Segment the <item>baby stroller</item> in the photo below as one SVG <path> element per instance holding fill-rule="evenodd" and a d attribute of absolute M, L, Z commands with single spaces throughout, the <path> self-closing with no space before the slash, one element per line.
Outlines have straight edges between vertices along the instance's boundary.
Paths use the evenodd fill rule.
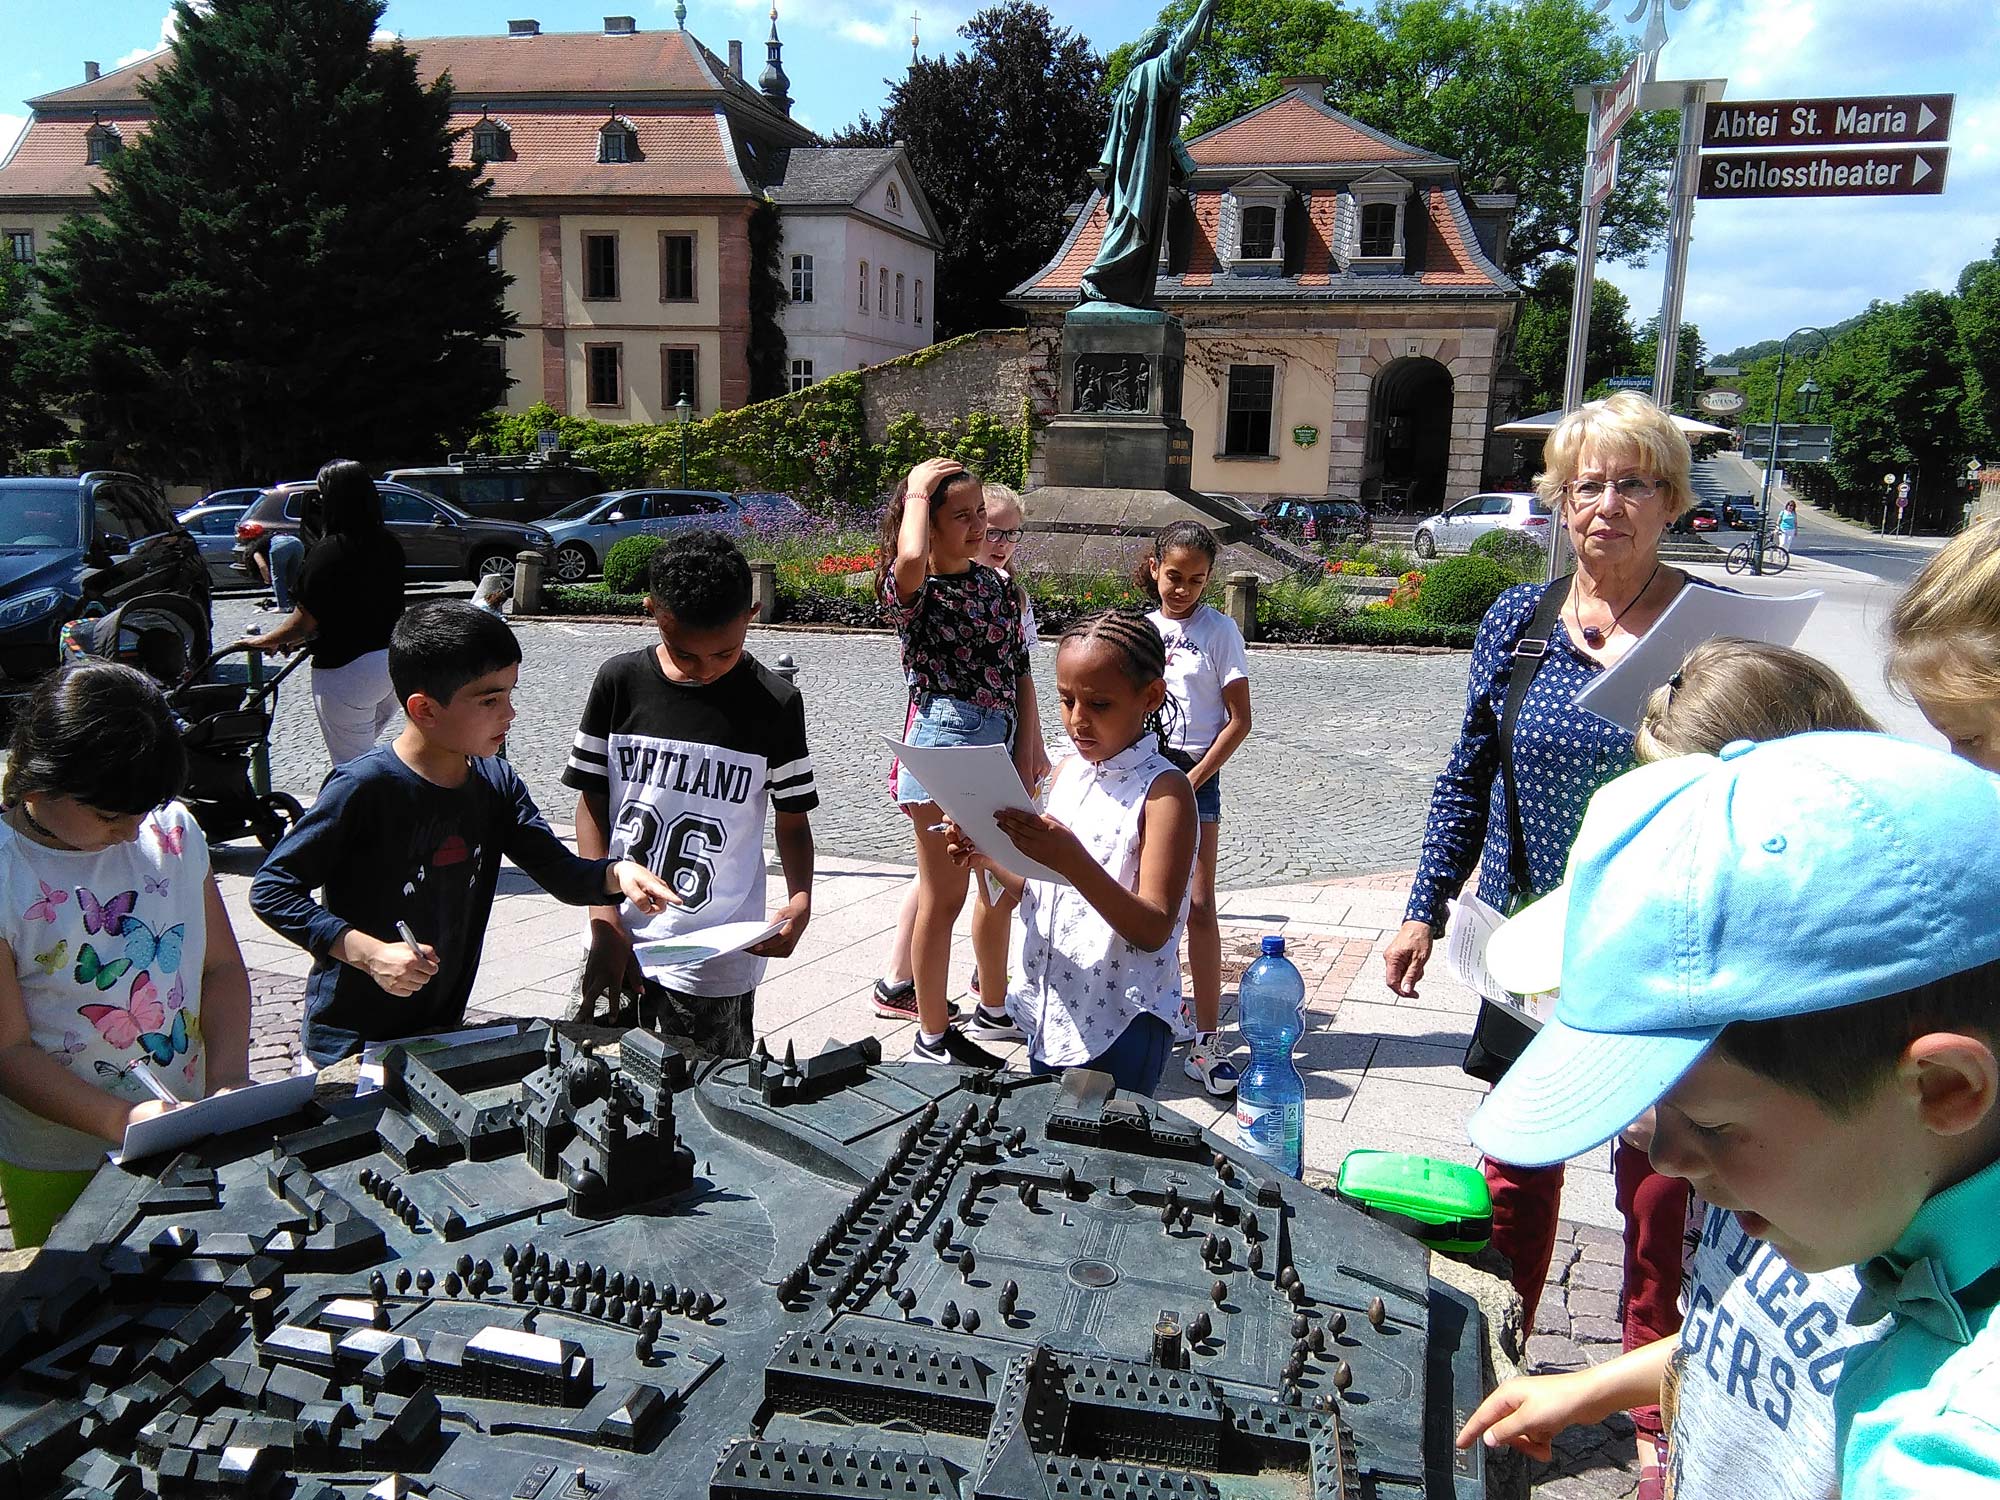
<path fill-rule="evenodd" d="M 134 600 L 109 613 L 73 622 L 64 628 L 62 651 L 66 658 L 91 655 L 119 661 L 144 671 L 162 686 L 179 725 L 187 760 L 187 778 L 181 797 L 212 845 L 251 834 L 265 850 L 274 847 L 302 813 L 301 803 L 285 793 L 257 793 L 249 775 L 254 754 L 267 747 L 280 686 L 308 657 L 299 651 L 263 682 L 206 680 L 229 651 L 212 653 L 190 666 L 186 632 L 179 617 L 186 613 L 185 603 L 166 595 Z M 199 639 L 206 643 L 205 621 Z"/>

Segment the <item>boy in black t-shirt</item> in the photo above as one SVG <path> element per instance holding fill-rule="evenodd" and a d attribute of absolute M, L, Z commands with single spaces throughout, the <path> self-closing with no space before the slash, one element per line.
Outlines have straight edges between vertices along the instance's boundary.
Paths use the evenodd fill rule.
<path fill-rule="evenodd" d="M 496 754 L 514 717 L 511 695 L 519 674 L 520 648 L 507 622 L 458 601 L 435 601 L 410 609 L 397 624 L 389 645 L 389 672 L 409 720 L 397 739 L 335 769 L 314 804 L 268 858 L 252 885 L 252 907 L 266 923 L 316 956 L 307 991 L 304 1043 L 308 1058 L 322 1066 L 360 1050 L 362 1043 L 448 1030 L 462 1023 L 477 969 L 503 854 L 560 901 L 583 906 L 620 892 L 639 910 L 656 912 L 677 899 L 654 874 L 632 861 L 577 857 L 553 835 L 516 772 Z M 399 926 L 418 939 L 414 947 L 399 936 Z"/>
<path fill-rule="evenodd" d="M 638 999 L 640 1019 L 702 1055 L 745 1056 L 753 1043 L 753 996 L 767 958 L 791 954 L 810 919 L 814 848 L 808 814 L 817 803 L 800 693 L 743 651 L 753 606 L 749 567 L 736 545 L 716 532 L 692 531 L 672 535 L 651 560 L 648 602 L 661 636 L 659 645 L 611 658 L 601 666 L 588 696 L 563 781 L 579 790 L 575 820 L 579 853 L 635 858 L 665 878 L 678 904 L 651 914 L 626 905 L 592 907 L 590 949 L 578 987 L 578 1020 L 591 1020 L 599 996 L 610 996 L 614 1015 L 626 996 Z M 763 834 L 767 801 L 775 807 L 775 839 L 789 895 L 770 917 L 782 930 L 757 946 L 642 974 L 633 947 L 724 924 L 766 921 Z"/>

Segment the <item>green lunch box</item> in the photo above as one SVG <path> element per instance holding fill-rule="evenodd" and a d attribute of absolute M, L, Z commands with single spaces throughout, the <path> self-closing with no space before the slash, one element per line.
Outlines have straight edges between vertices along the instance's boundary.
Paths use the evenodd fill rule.
<path fill-rule="evenodd" d="M 1435 1251 L 1472 1254 L 1486 1247 L 1491 1235 L 1492 1207 L 1488 1185 L 1478 1169 L 1417 1155 L 1361 1149 L 1352 1151 L 1343 1159 L 1336 1183 L 1337 1198 L 1410 1235 Z"/>

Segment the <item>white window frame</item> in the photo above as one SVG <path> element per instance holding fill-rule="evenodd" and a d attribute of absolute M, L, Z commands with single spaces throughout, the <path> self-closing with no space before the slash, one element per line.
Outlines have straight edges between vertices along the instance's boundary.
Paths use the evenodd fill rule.
<path fill-rule="evenodd" d="M 881 318 L 886 319 L 890 316 L 889 301 L 889 270 L 886 266 L 878 267 L 877 312 Z"/>
<path fill-rule="evenodd" d="M 791 300 L 796 303 L 812 303 L 815 299 L 815 264 L 813 254 L 801 253 L 790 256 Z"/>
<path fill-rule="evenodd" d="M 867 260 L 860 260 L 859 265 L 859 311 L 864 314 L 870 312 L 869 295 L 869 286 L 870 264 Z"/>
<path fill-rule="evenodd" d="M 1232 187 L 1227 195 L 1229 228 L 1227 261 L 1232 270 L 1272 273 L 1282 269 L 1286 253 L 1285 236 L 1286 207 L 1292 191 L 1289 185 L 1266 174 L 1259 174 Z M 1274 211 L 1272 253 L 1267 256 L 1251 257 L 1244 254 L 1242 228 L 1247 211 L 1254 208 L 1268 208 Z"/>
<path fill-rule="evenodd" d="M 895 279 L 895 313 L 896 321 L 900 323 L 905 321 L 905 296 L 906 282 L 904 273 L 897 273 Z"/>
<path fill-rule="evenodd" d="M 1352 206 L 1348 245 L 1343 246 L 1348 263 L 1366 267 L 1399 268 L 1405 263 L 1407 249 L 1406 226 L 1408 203 L 1413 186 L 1408 180 L 1384 169 L 1348 185 L 1347 196 Z M 1389 254 L 1361 254 L 1361 223 L 1365 209 L 1375 205 L 1392 205 L 1395 210 L 1394 244 Z"/>
<path fill-rule="evenodd" d="M 810 359 L 794 359 L 790 361 L 789 390 L 795 393 L 811 386 L 814 382 L 814 361 Z"/>
<path fill-rule="evenodd" d="M 914 283 L 913 324 L 920 327 L 924 322 L 924 281 L 919 277 Z"/>
<path fill-rule="evenodd" d="M 14 264 L 25 267 L 35 265 L 34 233 L 33 228 L 5 229 L 10 259 Z"/>

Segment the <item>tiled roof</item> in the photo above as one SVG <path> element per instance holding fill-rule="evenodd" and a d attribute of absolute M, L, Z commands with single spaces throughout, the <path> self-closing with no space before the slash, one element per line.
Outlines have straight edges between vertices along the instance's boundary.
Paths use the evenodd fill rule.
<path fill-rule="evenodd" d="M 598 163 L 599 132 L 612 116 L 606 109 L 492 110 L 490 117 L 508 126 L 509 158 L 485 162 L 497 198 L 558 195 L 742 196 L 751 191 L 737 164 L 726 116 L 719 107 L 633 106 L 619 108 L 618 117 L 636 128 L 640 160 L 622 163 Z M 453 147 L 456 161 L 469 163 L 473 128 L 486 114 L 454 110 L 450 125 L 465 132 Z M 10 176 L 0 173 L 0 192 L 10 188 Z"/>
<path fill-rule="evenodd" d="M 1456 189 L 1442 184 L 1419 186 L 1406 212 L 1407 269 L 1401 274 L 1354 274 L 1342 271 L 1333 255 L 1340 195 L 1327 189 L 1313 192 L 1305 216 L 1306 239 L 1299 275 L 1287 277 L 1234 277 L 1220 272 L 1217 236 L 1223 190 L 1206 188 L 1193 193 L 1194 234 L 1186 267 L 1180 276 L 1161 276 L 1157 293 L 1163 304 L 1183 299 L 1247 302 L 1302 299 L 1325 300 L 1403 296 L 1509 295 L 1518 289 L 1480 250 Z M 1030 302 L 1063 302 L 1074 298 L 1102 240 L 1106 213 L 1101 195 L 1094 193 L 1051 263 L 1008 295 Z"/>
<path fill-rule="evenodd" d="M 794 148 L 789 154 L 783 180 L 772 187 L 772 195 L 780 204 L 848 206 L 854 204 L 898 157 L 898 148 Z"/>
<path fill-rule="evenodd" d="M 1315 90 L 1299 88 L 1187 142 L 1187 151 L 1198 166 L 1350 165 L 1366 163 L 1443 163 L 1448 160 L 1391 138 L 1334 109 L 1314 97 Z"/>
<path fill-rule="evenodd" d="M 90 117 L 34 118 L 10 156 L 0 164 L 0 195 L 17 196 L 87 198 L 92 187 L 103 185 L 102 169 L 88 165 L 88 135 L 94 123 Z M 116 126 L 126 146 L 134 144 L 149 129 L 150 119 L 142 113 L 124 113 L 107 110 L 100 115 L 105 124 Z"/>
<path fill-rule="evenodd" d="M 513 97 L 570 94 L 624 94 L 636 97 L 727 89 L 761 100 L 761 94 L 748 83 L 728 77 L 725 65 L 688 33 L 674 28 L 619 35 L 596 33 L 552 33 L 530 36 L 478 35 L 403 39 L 407 49 L 417 56 L 420 77 L 427 83 L 448 70 L 458 94 Z M 169 56 L 163 51 L 89 82 L 58 90 L 29 101 L 33 108 L 87 106 L 138 101 L 137 83 L 163 68 Z"/>

